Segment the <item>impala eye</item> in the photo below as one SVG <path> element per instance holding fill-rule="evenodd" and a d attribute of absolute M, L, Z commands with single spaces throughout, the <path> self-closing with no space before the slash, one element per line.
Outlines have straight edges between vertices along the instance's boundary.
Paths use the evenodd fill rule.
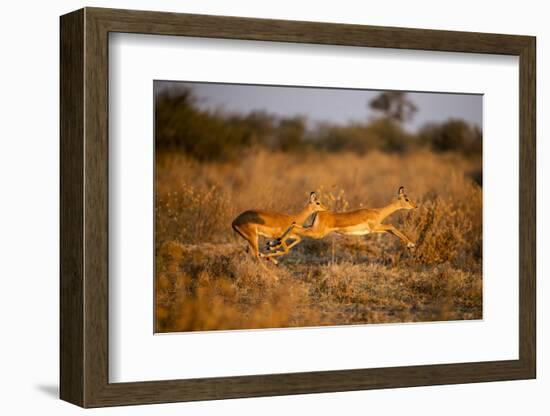
<path fill-rule="evenodd" d="M 318 205 L 320 205 L 320 202 L 315 203 Z"/>

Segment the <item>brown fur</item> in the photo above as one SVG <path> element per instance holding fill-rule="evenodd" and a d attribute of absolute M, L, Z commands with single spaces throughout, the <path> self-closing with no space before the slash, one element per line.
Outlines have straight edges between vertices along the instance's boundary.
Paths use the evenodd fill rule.
<path fill-rule="evenodd" d="M 403 186 L 398 189 L 398 199 L 384 207 L 376 209 L 372 209 L 366 208 L 348 212 L 334 213 L 336 212 L 326 211 L 317 213 L 314 222 L 309 228 L 297 223 L 292 224 L 277 240 L 277 243 L 270 246 L 271 250 L 276 250 L 282 247 L 282 251 L 275 251 L 265 256 L 273 257 L 280 256 L 285 254 L 300 241 L 303 236 L 316 239 L 320 239 L 333 232 L 348 235 L 365 235 L 371 233 L 390 233 L 401 239 L 408 249 L 416 246 L 412 241 L 392 225 L 381 223 L 384 219 L 396 211 L 403 209 L 414 209 L 418 206 L 405 194 Z M 288 239 L 295 240 L 289 245 L 285 244 Z"/>
<path fill-rule="evenodd" d="M 295 215 L 284 214 L 280 213 L 256 210 L 248 210 L 238 215 L 232 222 L 232 228 L 244 239 L 248 242 L 249 246 L 252 250 L 252 254 L 257 258 L 264 257 L 271 261 L 276 262 L 270 255 L 264 255 L 259 252 L 259 236 L 263 236 L 269 238 L 275 238 L 281 235 L 295 223 L 304 224 L 312 214 L 322 211 L 327 209 L 319 200 L 313 191 L 310 195 L 308 203 L 300 212 Z"/>

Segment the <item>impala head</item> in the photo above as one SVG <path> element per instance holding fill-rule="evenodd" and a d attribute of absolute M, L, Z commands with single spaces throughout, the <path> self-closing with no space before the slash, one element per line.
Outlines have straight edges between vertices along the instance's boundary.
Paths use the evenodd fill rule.
<path fill-rule="evenodd" d="M 410 199 L 406 194 L 403 186 L 401 186 L 398 191 L 398 201 L 402 209 L 415 209 L 417 208 L 417 204 Z"/>
<path fill-rule="evenodd" d="M 319 199 L 316 193 L 315 192 L 311 192 L 309 198 L 308 206 L 311 210 L 313 212 L 323 211 L 327 211 L 328 209 Z"/>

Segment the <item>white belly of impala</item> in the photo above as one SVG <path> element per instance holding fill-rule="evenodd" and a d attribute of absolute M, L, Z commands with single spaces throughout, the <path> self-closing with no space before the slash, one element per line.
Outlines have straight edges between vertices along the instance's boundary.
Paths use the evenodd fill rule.
<path fill-rule="evenodd" d="M 347 235 L 359 236 L 364 235 L 365 235 L 369 234 L 371 231 L 367 229 L 368 230 L 361 230 L 349 232 L 344 233 Z"/>
<path fill-rule="evenodd" d="M 341 233 L 346 235 L 357 236 L 368 235 L 366 234 L 372 233 L 370 229 L 366 227 L 362 227 L 360 228 L 350 228 L 342 230 Z"/>

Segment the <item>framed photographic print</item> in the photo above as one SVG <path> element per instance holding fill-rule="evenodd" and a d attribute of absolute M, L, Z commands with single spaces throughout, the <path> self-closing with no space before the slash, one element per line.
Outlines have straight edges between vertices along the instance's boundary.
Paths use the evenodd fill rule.
<path fill-rule="evenodd" d="M 535 291 L 535 37 L 90 8 L 61 16 L 61 369 L 60 398 L 84 407 L 92 407 L 524 379 L 536 376 Z"/>

